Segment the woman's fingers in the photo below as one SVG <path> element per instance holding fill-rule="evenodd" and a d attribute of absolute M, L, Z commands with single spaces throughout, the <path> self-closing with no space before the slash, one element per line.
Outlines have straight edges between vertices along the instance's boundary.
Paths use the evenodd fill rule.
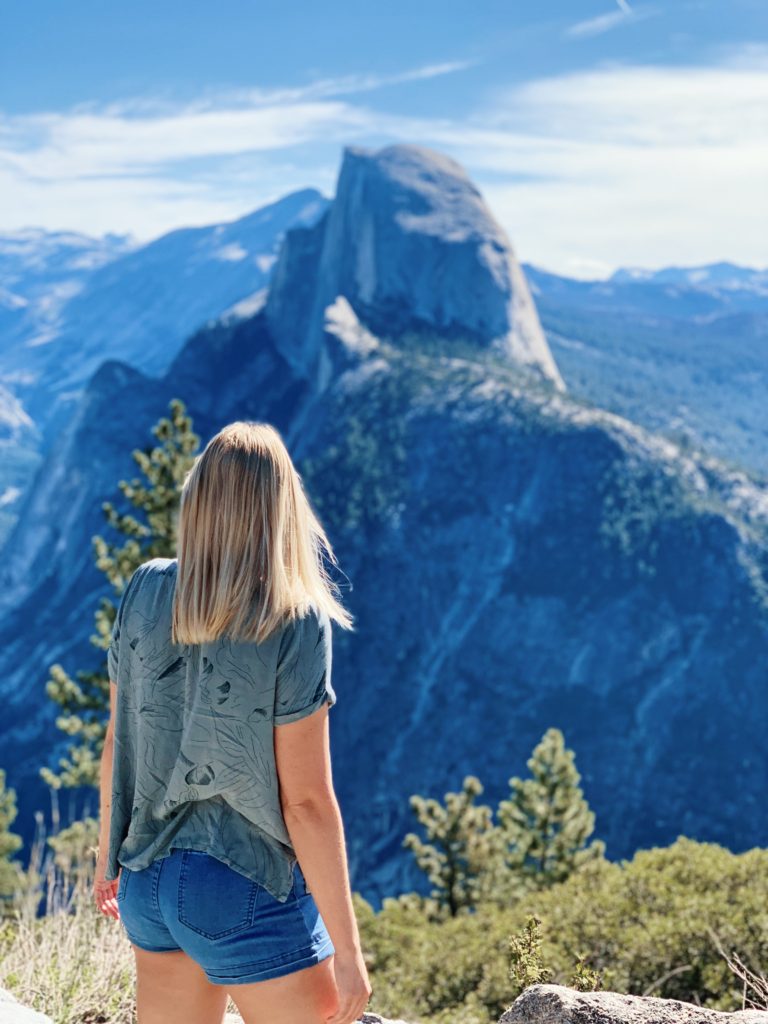
<path fill-rule="evenodd" d="M 343 1000 L 332 1017 L 327 1019 L 326 1024 L 353 1024 L 361 1018 L 365 1010 L 370 997 L 364 993 L 361 995 L 348 994 Z"/>
<path fill-rule="evenodd" d="M 116 894 L 117 884 L 116 880 L 108 881 L 98 880 L 94 882 L 93 891 L 96 904 L 99 910 L 106 915 L 119 919 L 119 909 L 117 905 Z"/>
<path fill-rule="evenodd" d="M 352 1024 L 357 1018 L 355 1011 L 355 1007 L 353 1002 L 347 998 L 341 1003 L 336 1012 L 331 1018 L 329 1018 L 327 1024 Z"/>

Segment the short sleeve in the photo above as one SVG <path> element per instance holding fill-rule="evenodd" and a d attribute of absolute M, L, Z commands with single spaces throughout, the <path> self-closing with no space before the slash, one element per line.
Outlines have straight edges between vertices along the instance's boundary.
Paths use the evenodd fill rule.
<path fill-rule="evenodd" d="M 113 625 L 107 655 L 109 680 L 116 683 L 118 679 L 119 651 L 121 630 L 124 616 L 124 611 L 128 597 L 139 575 L 138 568 L 132 576 L 123 592 Z"/>
<path fill-rule="evenodd" d="M 330 707 L 336 703 L 336 695 L 331 682 L 332 658 L 332 637 L 330 620 L 325 613 L 318 613 L 313 610 L 308 615 L 296 620 L 287 627 L 281 641 L 278 659 L 275 698 L 274 725 L 281 725 L 296 721 L 311 714 L 327 701 Z"/>

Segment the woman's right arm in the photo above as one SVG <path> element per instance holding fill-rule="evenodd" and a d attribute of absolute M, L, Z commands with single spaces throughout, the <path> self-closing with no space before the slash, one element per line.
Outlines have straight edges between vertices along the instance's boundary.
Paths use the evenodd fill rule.
<path fill-rule="evenodd" d="M 275 752 L 281 805 L 287 829 L 303 874 L 335 947 L 334 970 L 339 996 L 338 1010 L 327 1024 L 349 1024 L 361 1016 L 371 995 L 371 988 L 363 957 L 351 896 L 343 825 L 333 785 L 329 745 L 328 704 L 324 702 L 318 710 L 296 721 L 274 726 Z"/>

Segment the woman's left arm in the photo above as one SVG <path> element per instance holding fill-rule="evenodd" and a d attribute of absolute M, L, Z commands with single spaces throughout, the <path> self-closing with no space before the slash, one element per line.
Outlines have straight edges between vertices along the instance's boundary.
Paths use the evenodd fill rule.
<path fill-rule="evenodd" d="M 115 713 L 116 695 L 117 685 L 110 681 L 110 716 L 104 740 L 100 764 L 100 809 L 98 854 L 94 882 L 94 897 L 99 910 L 106 915 L 119 919 L 119 913 L 115 897 L 119 879 L 105 880 L 109 844 L 112 791 L 112 780 L 114 741 L 113 725 Z"/>

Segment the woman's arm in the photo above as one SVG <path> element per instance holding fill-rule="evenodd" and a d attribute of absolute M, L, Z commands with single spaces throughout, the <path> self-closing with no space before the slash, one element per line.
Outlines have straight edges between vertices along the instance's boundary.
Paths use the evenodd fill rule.
<path fill-rule="evenodd" d="M 94 881 L 94 898 L 100 910 L 108 916 L 120 918 L 114 897 L 117 889 L 117 879 L 105 881 L 105 875 L 109 842 L 112 793 L 112 780 L 114 745 L 113 721 L 116 698 L 116 685 L 110 682 L 110 716 L 105 735 L 100 763 L 100 806 L 98 852 Z"/>
<path fill-rule="evenodd" d="M 371 995 L 371 988 L 363 959 L 350 888 L 343 823 L 333 786 L 329 744 L 328 703 L 323 703 L 318 710 L 297 721 L 275 726 L 275 752 L 283 814 L 299 864 L 335 947 L 334 968 L 339 995 L 339 1010 L 328 1024 L 346 1024 L 361 1015 Z"/>

